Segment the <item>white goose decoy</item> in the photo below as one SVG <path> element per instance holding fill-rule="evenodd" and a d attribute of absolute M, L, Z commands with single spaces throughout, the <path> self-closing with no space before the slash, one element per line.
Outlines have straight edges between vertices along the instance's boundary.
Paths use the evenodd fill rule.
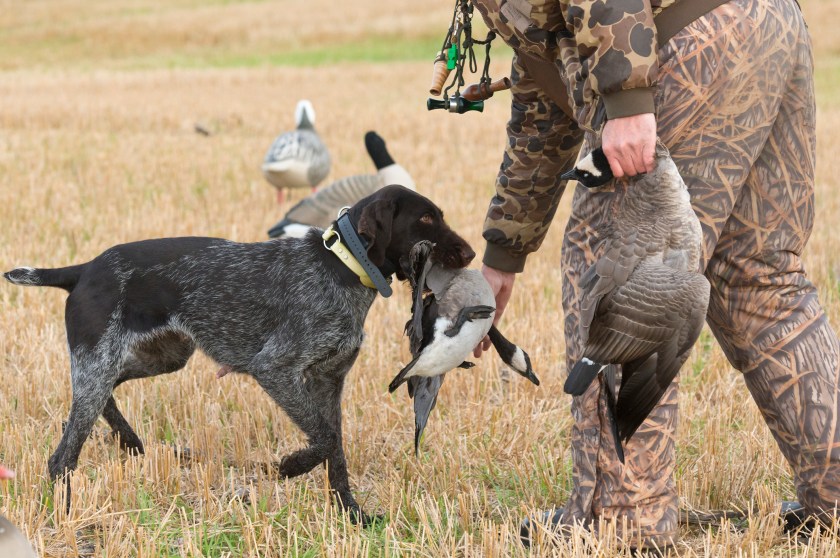
<path fill-rule="evenodd" d="M 351 206 L 363 198 L 388 185 L 399 184 L 415 191 L 415 184 L 410 174 L 400 165 L 395 163 L 388 151 L 384 140 L 375 132 L 369 131 L 364 138 L 367 151 L 377 170 L 376 174 L 355 175 L 342 178 L 319 190 L 299 202 L 289 210 L 283 218 L 268 231 L 269 236 L 275 238 L 287 236 L 292 237 L 303 237 L 310 227 L 327 228 L 335 218 L 340 209 L 346 206 Z"/>
<path fill-rule="evenodd" d="M 704 275 L 699 272 L 702 250 L 702 233 L 700 223 L 691 206 L 689 194 L 667 149 L 658 142 L 655 154 L 655 169 L 650 173 L 633 177 L 615 215 L 605 233 L 603 255 L 581 276 L 580 333 L 584 356 L 573 366 L 564 387 L 566 392 L 576 396 L 583 394 L 598 374 L 602 373 L 617 455 L 624 462 L 622 441 L 627 442 L 660 400 L 687 358 L 706 318 L 710 287 Z M 583 186 L 596 187 L 610 181 L 612 174 L 602 151 L 597 149 L 564 175 L 563 179 L 577 179 Z M 621 365 L 621 383 L 616 400 L 615 389 L 616 369 L 614 365 Z"/>
<path fill-rule="evenodd" d="M 489 285 L 480 272 L 474 269 L 448 269 L 431 261 L 432 244 L 422 240 L 410 252 L 407 274 L 412 284 L 413 294 L 412 317 L 406 325 L 413 360 L 398 373 L 389 386 L 389 391 L 393 392 L 404 382 L 408 383 L 409 396 L 414 399 L 415 421 L 415 452 L 419 452 L 419 442 L 443 381 L 445 373 L 455 368 L 472 368 L 474 364 L 465 360 L 487 334 L 503 361 L 518 373 L 538 386 L 540 382 L 533 371 L 528 354 L 505 338 L 492 323 L 495 310 L 495 298 Z M 427 289 L 432 292 L 426 296 L 422 296 Z"/>
<path fill-rule="evenodd" d="M 314 129 L 315 112 L 310 100 L 301 100 L 297 105 L 295 113 L 296 129 L 282 134 L 276 138 L 266 154 L 262 167 L 263 174 L 268 182 L 278 189 L 278 202 L 283 203 L 285 189 L 315 188 L 329 174 L 331 163 L 329 152 Z"/>

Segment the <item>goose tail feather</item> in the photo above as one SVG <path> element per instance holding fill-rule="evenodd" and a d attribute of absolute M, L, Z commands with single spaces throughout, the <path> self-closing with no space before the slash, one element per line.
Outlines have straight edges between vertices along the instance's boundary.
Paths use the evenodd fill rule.
<path fill-rule="evenodd" d="M 584 357 L 577 362 L 572 369 L 564 385 L 564 391 L 569 394 L 576 396 L 582 395 L 586 390 L 600 371 L 607 366 L 593 361 L 588 358 Z"/>

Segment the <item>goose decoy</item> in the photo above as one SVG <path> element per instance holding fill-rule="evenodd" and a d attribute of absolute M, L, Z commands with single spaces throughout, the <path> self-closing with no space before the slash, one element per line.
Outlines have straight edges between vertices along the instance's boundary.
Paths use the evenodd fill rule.
<path fill-rule="evenodd" d="M 582 395 L 598 374 L 602 375 L 618 459 L 624 462 L 622 442 L 627 442 L 657 404 L 687 358 L 702 328 L 706 316 L 710 286 L 700 271 L 702 240 L 700 223 L 691 206 L 688 191 L 665 147 L 657 142 L 654 171 L 628 179 L 630 183 L 615 216 L 604 233 L 602 256 L 580 277 L 580 335 L 584 356 L 573 366 L 563 389 L 573 395 Z M 577 180 L 586 187 L 596 187 L 610 181 L 612 174 L 605 157 L 599 147 L 560 178 Z M 617 397 L 615 393 L 616 369 L 621 364 L 621 381 Z"/>
<path fill-rule="evenodd" d="M 413 359 L 397 375 L 389 385 L 390 393 L 407 381 L 409 394 L 414 399 L 415 421 L 415 452 L 419 452 L 419 443 L 430 413 L 434 407 L 445 373 L 457 367 L 470 369 L 475 365 L 465 360 L 479 342 L 488 334 L 503 361 L 518 373 L 539 386 L 539 381 L 533 371 L 528 354 L 505 338 L 492 323 L 495 307 L 495 298 L 489 285 L 478 270 L 445 268 L 431 261 L 432 244 L 423 240 L 412 248 L 407 266 L 413 292 L 412 317 L 406 325 Z M 424 297 L 425 289 L 432 291 Z"/>
<path fill-rule="evenodd" d="M 35 554 L 27 538 L 10 522 L 4 517 L 0 516 L 0 556 L 7 558 L 35 558 Z M 14 476 L 14 472 L 0 465 L 0 480 L 12 479 Z"/>
<path fill-rule="evenodd" d="M 276 138 L 266 154 L 262 167 L 263 175 L 269 183 L 278 189 L 278 203 L 283 203 L 286 189 L 314 188 L 324 180 L 330 171 L 331 163 L 329 152 L 314 129 L 315 112 L 310 100 L 301 100 L 297 105 L 295 113 L 296 129 L 282 134 Z"/>
<path fill-rule="evenodd" d="M 342 178 L 319 190 L 299 202 L 288 211 L 281 221 L 274 225 L 268 232 L 269 237 L 274 238 L 287 236 L 294 237 L 301 237 L 312 227 L 327 228 L 341 209 L 346 206 L 351 206 L 363 198 L 388 185 L 399 184 L 415 191 L 415 184 L 410 174 L 400 165 L 394 162 L 386 147 L 385 141 L 375 132 L 369 131 L 364 138 L 367 151 L 377 170 L 376 174 L 355 175 Z"/>

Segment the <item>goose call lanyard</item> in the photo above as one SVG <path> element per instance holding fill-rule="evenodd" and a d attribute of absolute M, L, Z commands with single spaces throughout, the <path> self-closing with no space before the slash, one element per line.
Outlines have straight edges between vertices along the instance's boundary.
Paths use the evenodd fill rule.
<path fill-rule="evenodd" d="M 442 94 L 443 100 L 427 99 L 427 110 L 444 109 L 454 113 L 462 114 L 468 111 L 482 112 L 484 107 L 483 98 L 471 100 L 461 95 L 461 87 L 465 84 L 464 75 L 465 66 L 473 73 L 477 73 L 478 65 L 474 49 L 476 45 L 484 45 L 486 49 L 485 61 L 477 91 L 488 93 L 485 98 L 493 95 L 490 89 L 492 81 L 489 74 L 490 56 L 490 46 L 497 33 L 490 30 L 483 41 L 472 36 L 472 20 L 474 8 L 470 0 L 456 0 L 451 24 L 447 32 L 435 63 L 435 84 L 429 92 L 436 96 Z M 448 86 L 444 86 L 449 75 L 454 69 L 454 76 Z M 438 64 L 445 64 L 445 70 L 437 70 Z M 450 97 L 450 91 L 454 88 L 454 92 Z"/>
<path fill-rule="evenodd" d="M 486 49 L 485 61 L 480 82 L 488 86 L 492 81 L 489 74 L 490 56 L 490 46 L 497 33 L 490 30 L 484 40 L 475 39 L 472 34 L 472 18 L 474 8 L 469 0 L 456 0 L 452 21 L 440 51 L 446 53 L 447 65 L 448 70 L 455 70 L 455 76 L 452 81 L 443 91 L 443 100 L 449 100 L 449 91 L 455 86 L 454 96 L 460 96 L 460 89 L 464 84 L 464 67 L 466 62 L 471 73 L 477 73 L 478 69 L 474 45 L 484 45 Z"/>

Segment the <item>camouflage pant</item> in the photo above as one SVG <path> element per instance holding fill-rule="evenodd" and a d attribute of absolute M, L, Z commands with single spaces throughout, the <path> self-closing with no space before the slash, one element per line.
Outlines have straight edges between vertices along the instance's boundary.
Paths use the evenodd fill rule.
<path fill-rule="evenodd" d="M 816 290 L 806 278 L 800 255 L 811 232 L 814 212 L 815 114 L 810 43 L 801 15 L 792 0 L 733 0 L 691 24 L 659 51 L 661 70 L 656 100 L 658 131 L 685 179 L 704 230 L 704 270 L 712 286 L 708 322 L 731 364 L 744 373 L 745 381 L 783 453 L 793 469 L 798 498 L 812 513 L 831 512 L 840 498 L 840 346 L 818 301 Z M 656 409 L 628 443 L 626 466 L 617 461 L 598 382 L 572 403 L 574 487 L 564 517 L 567 522 L 617 518 L 634 526 L 623 535 L 629 543 L 664 544 L 678 533 L 678 503 L 674 480 L 678 381 L 673 383 Z M 595 258 L 599 241 L 595 232 L 602 219 L 609 219 L 625 193 L 620 183 L 609 191 L 592 191 L 577 187 L 563 250 L 565 330 L 569 366 L 580 357 L 577 279 Z"/>

